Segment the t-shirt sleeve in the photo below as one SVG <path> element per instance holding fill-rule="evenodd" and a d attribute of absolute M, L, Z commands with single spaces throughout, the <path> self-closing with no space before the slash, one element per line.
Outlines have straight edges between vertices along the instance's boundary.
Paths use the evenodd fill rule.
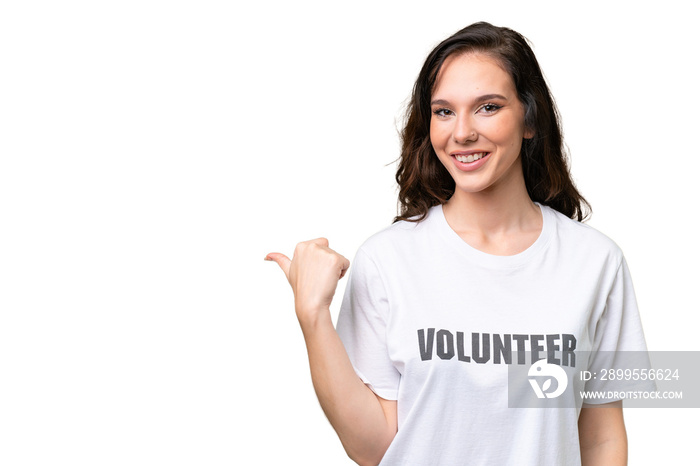
<path fill-rule="evenodd" d="M 587 370 L 598 375 L 586 383 L 585 391 L 606 392 L 604 397 L 586 400 L 590 404 L 606 403 L 625 398 L 613 393 L 624 391 L 653 391 L 657 388 L 653 381 L 626 376 L 633 374 L 633 369 L 638 369 L 642 372 L 651 368 L 633 284 L 626 260 L 622 257 L 605 302 L 605 308 L 592 330 L 592 349 Z M 609 370 L 615 370 L 615 375 L 609 377 Z M 631 372 L 625 372 L 628 368 Z"/>
<path fill-rule="evenodd" d="M 360 248 L 352 264 L 336 327 L 338 333 L 344 345 L 355 370 L 360 379 L 375 393 L 381 397 L 390 400 L 397 400 L 400 374 L 393 364 L 389 354 L 387 342 L 387 323 L 389 316 L 389 304 L 385 287 L 376 264 L 364 251 Z"/>

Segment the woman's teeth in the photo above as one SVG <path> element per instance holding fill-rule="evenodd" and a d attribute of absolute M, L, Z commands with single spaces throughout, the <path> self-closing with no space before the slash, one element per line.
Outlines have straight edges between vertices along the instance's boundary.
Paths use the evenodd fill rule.
<path fill-rule="evenodd" d="M 463 163 L 470 163 L 480 159 L 488 154 L 489 153 L 483 153 L 471 154 L 467 156 L 461 155 L 455 155 L 455 158 L 459 161 Z"/>

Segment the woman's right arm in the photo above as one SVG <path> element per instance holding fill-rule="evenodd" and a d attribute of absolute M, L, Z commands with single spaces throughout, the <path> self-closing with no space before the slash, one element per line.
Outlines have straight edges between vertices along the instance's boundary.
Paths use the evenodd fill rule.
<path fill-rule="evenodd" d="M 382 399 L 366 386 L 356 374 L 345 349 L 333 325 L 330 313 L 330 305 L 339 279 L 343 277 L 349 266 L 348 260 L 328 247 L 328 240 L 321 238 L 297 244 L 292 260 L 279 253 L 271 253 L 265 258 L 277 262 L 284 272 L 294 292 L 296 313 L 306 342 L 312 380 L 318 399 L 325 414 L 338 435 L 349 457 L 361 465 L 378 464 L 395 436 L 397 429 L 396 401 Z"/>

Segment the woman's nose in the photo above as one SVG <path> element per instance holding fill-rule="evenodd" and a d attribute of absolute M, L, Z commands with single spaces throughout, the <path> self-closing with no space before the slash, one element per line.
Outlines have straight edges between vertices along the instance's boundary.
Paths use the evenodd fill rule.
<path fill-rule="evenodd" d="M 478 137 L 477 133 L 473 125 L 468 116 L 457 117 L 453 133 L 453 137 L 456 142 L 462 144 L 472 141 L 475 141 Z"/>

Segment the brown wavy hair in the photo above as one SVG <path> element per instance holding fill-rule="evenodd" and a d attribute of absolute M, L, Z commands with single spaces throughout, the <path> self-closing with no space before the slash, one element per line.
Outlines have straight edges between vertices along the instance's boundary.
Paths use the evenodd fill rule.
<path fill-rule="evenodd" d="M 559 113 L 534 54 L 523 35 L 504 27 L 497 27 L 485 22 L 479 22 L 466 27 L 440 43 L 428 56 L 417 78 L 405 115 L 405 124 L 401 132 L 402 147 L 396 177 L 399 188 L 399 214 L 393 221 L 405 220 L 419 222 L 425 218 L 430 207 L 446 203 L 455 191 L 454 181 L 435 153 L 430 140 L 431 96 L 442 64 L 450 55 L 476 52 L 485 54 L 497 60 L 513 79 L 518 96 L 525 109 L 525 127 L 535 132 L 532 139 L 523 139 L 521 151 L 522 165 L 527 192 L 532 200 L 551 207 L 570 218 L 583 221 L 590 216 L 591 206 L 576 189 L 570 173 L 567 153 L 564 147 Z"/>

